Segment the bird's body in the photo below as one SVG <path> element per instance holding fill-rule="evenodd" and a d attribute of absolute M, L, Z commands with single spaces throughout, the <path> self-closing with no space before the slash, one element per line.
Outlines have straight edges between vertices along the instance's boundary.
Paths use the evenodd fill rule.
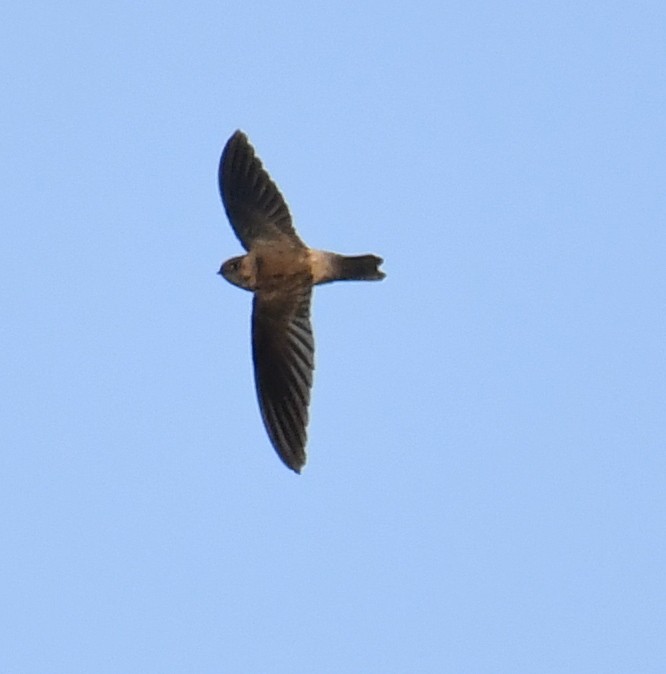
<path fill-rule="evenodd" d="M 222 267 L 221 274 L 231 283 L 247 290 L 266 292 L 273 290 L 283 292 L 290 279 L 317 285 L 338 280 L 378 280 L 384 277 L 382 272 L 376 270 L 378 258 L 371 255 L 354 257 L 339 255 L 331 252 L 291 246 L 280 242 L 259 245 L 245 255 L 230 259 L 230 263 L 238 262 L 238 268 L 233 265 L 229 268 Z"/>
<path fill-rule="evenodd" d="M 218 272 L 231 283 L 254 293 L 252 324 L 252 337 L 256 387 L 263 420 L 272 443 L 283 462 L 298 473 L 305 462 L 306 429 L 314 360 L 314 343 L 309 316 L 312 286 L 337 280 L 381 280 L 385 274 L 377 268 L 382 259 L 371 254 L 353 257 L 308 248 L 300 239 L 293 228 L 286 203 L 256 156 L 245 135 L 237 130 L 227 142 L 221 157 L 219 175 L 220 191 L 229 221 L 248 254 L 228 259 Z"/>

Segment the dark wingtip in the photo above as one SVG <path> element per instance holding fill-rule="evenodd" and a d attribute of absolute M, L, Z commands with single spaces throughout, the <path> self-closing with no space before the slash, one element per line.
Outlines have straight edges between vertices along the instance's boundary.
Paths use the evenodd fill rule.
<path fill-rule="evenodd" d="M 288 459 L 280 454 L 280 457 L 285 465 L 292 471 L 299 475 L 300 475 L 303 468 L 306 462 L 304 457 L 302 460 L 297 457 L 292 457 L 288 458 Z"/>
<path fill-rule="evenodd" d="M 282 456 L 280 454 L 279 457 L 284 465 L 291 471 L 297 474 L 297 475 L 301 475 L 301 473 L 304 463 L 291 463 Z"/>
<path fill-rule="evenodd" d="M 243 142 L 249 144 L 248 135 L 240 129 L 236 129 L 229 139 L 228 144 L 233 143 Z"/>
<path fill-rule="evenodd" d="M 251 148 L 247 135 L 238 128 L 229 138 L 225 144 L 220 158 L 219 167 L 219 179 L 222 180 L 223 172 L 225 164 L 228 158 L 233 161 L 232 156 L 236 151 L 236 147 L 240 145 L 244 145 Z M 222 189 L 222 184 L 220 181 L 220 189 Z"/>

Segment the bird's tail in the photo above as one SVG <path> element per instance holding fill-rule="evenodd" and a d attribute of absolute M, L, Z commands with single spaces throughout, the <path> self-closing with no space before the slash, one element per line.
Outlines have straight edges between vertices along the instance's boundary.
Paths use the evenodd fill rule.
<path fill-rule="evenodd" d="M 380 280 L 385 277 L 385 273 L 378 268 L 382 263 L 383 259 L 371 254 L 356 256 L 338 256 L 336 263 L 336 280 Z"/>

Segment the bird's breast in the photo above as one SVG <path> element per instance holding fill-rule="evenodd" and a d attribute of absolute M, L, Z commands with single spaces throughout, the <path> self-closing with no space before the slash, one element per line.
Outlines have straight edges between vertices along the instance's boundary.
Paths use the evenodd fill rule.
<path fill-rule="evenodd" d="M 256 289 L 266 291 L 286 289 L 295 284 L 311 283 L 311 274 L 307 249 L 302 249 L 271 247 L 267 247 L 261 250 L 256 251 L 255 260 Z"/>

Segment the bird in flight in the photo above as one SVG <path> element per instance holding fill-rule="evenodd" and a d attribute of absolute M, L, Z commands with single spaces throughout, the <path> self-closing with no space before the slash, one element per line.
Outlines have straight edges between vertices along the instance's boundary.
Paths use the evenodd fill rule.
<path fill-rule="evenodd" d="M 314 365 L 314 343 L 310 315 L 311 296 L 315 285 L 341 280 L 381 280 L 386 275 L 378 267 L 384 260 L 374 255 L 347 256 L 308 248 L 297 235 L 285 200 L 258 158 L 244 133 L 236 131 L 227 142 L 221 157 L 218 176 L 220 193 L 228 219 L 246 254 L 232 258 L 223 263 L 218 273 L 234 285 L 253 292 L 252 327 L 252 345 L 255 385 L 262 418 L 271 443 L 286 466 L 299 474 L 306 461 L 306 431 Z"/>

